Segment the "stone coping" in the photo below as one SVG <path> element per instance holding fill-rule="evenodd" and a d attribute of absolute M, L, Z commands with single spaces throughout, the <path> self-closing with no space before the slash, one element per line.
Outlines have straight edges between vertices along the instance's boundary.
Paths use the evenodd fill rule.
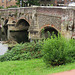
<path fill-rule="evenodd" d="M 67 6 L 33 6 L 29 7 L 24 7 L 12 8 L 4 9 L 0 9 L 0 11 L 3 10 L 3 11 L 6 10 L 13 10 L 22 9 L 26 8 L 24 9 L 36 8 L 53 8 L 57 9 L 55 8 L 60 9 L 74 9 L 75 11 L 75 7 Z"/>

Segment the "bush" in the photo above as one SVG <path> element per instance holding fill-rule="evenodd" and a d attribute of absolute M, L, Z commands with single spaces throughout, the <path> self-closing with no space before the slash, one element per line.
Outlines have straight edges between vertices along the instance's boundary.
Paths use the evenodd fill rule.
<path fill-rule="evenodd" d="M 74 62 L 75 58 L 75 41 L 73 39 L 69 41 L 70 40 L 67 40 L 64 38 L 58 35 L 58 37 L 55 36 L 55 38 L 53 37 L 50 38 L 52 39 L 49 38 L 44 41 L 43 49 L 44 55 L 44 61 L 48 66 L 53 65 L 53 66 L 65 64 L 70 62 Z"/>
<path fill-rule="evenodd" d="M 70 45 L 69 50 L 67 53 L 69 58 L 71 58 L 74 62 L 75 60 L 75 40 L 71 39 L 69 42 L 69 47 Z"/>
<path fill-rule="evenodd" d="M 9 51 L 8 49 L 8 52 L 1 56 L 0 57 L 0 61 L 4 61 L 17 60 L 25 60 L 30 59 L 43 57 L 42 56 L 41 50 L 42 46 L 42 42 L 40 41 L 36 43 L 34 42 L 30 43 L 20 44 L 17 45 Z"/>
<path fill-rule="evenodd" d="M 2 5 L 1 7 L 0 5 L 0 9 L 3 9 Z"/>
<path fill-rule="evenodd" d="M 16 4 L 15 6 L 10 6 L 6 8 L 17 8 Z"/>

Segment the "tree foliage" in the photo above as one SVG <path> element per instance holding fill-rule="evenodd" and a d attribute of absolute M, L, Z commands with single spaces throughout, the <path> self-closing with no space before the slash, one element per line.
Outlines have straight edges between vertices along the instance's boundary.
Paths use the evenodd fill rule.
<path fill-rule="evenodd" d="M 39 5 L 39 0 L 28 0 L 28 3 L 31 5 Z"/>
<path fill-rule="evenodd" d="M 29 3 L 29 6 L 34 5 L 39 5 L 39 0 L 29 0 L 25 2 L 22 0 L 22 7 L 26 4 L 27 6 Z M 20 4 L 20 0 L 17 0 L 17 3 L 16 4 L 20 6 L 21 6 Z"/>
<path fill-rule="evenodd" d="M 51 37 L 51 39 L 49 38 L 44 41 L 43 48 L 42 47 L 43 51 L 44 55 L 43 53 L 44 57 L 44 61 L 47 65 L 48 66 L 53 65 L 51 66 L 56 66 L 68 63 L 75 62 L 75 40 L 71 39 L 72 40 L 68 40 L 64 38 L 61 36 L 56 37 L 56 35 L 54 39 L 54 37 Z"/>
<path fill-rule="evenodd" d="M 0 9 L 3 9 L 2 5 L 1 7 L 0 5 Z"/>

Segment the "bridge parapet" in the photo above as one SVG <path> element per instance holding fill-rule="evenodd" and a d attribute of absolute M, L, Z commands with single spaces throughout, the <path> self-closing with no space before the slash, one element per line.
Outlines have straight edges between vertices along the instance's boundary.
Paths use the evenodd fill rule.
<path fill-rule="evenodd" d="M 23 19 L 30 25 L 28 30 L 29 34 L 29 37 L 33 39 L 34 37 L 38 38 L 36 37 L 40 38 L 40 31 L 41 29 L 46 27 L 47 26 L 51 27 L 55 29 L 63 35 L 68 38 L 71 38 L 75 33 L 75 8 L 69 7 L 64 7 L 48 6 L 35 6 L 31 7 L 27 7 L 15 8 L 4 9 L 0 10 L 0 24 L 3 25 L 4 25 L 6 20 L 8 20 L 7 25 L 10 25 L 8 29 L 10 32 L 10 28 L 12 30 L 22 30 L 17 27 L 15 27 L 18 21 Z M 14 24 L 14 26 L 11 25 Z M 23 27 L 22 28 L 23 30 Z"/>

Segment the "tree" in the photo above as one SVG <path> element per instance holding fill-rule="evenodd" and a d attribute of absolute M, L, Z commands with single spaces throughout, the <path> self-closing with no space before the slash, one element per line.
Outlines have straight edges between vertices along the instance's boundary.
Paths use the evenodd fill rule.
<path fill-rule="evenodd" d="M 1 7 L 0 5 L 0 9 L 3 9 L 2 5 Z"/>
<path fill-rule="evenodd" d="M 27 6 L 29 3 L 29 6 L 34 5 L 39 5 L 39 0 L 29 0 L 25 2 L 22 0 L 17 0 L 17 3 L 15 3 L 19 6 L 24 7 L 26 3 Z"/>
<path fill-rule="evenodd" d="M 39 0 L 28 0 L 28 3 L 31 5 L 39 5 Z"/>
<path fill-rule="evenodd" d="M 20 0 L 17 0 L 16 4 L 19 6 L 20 6 Z"/>

